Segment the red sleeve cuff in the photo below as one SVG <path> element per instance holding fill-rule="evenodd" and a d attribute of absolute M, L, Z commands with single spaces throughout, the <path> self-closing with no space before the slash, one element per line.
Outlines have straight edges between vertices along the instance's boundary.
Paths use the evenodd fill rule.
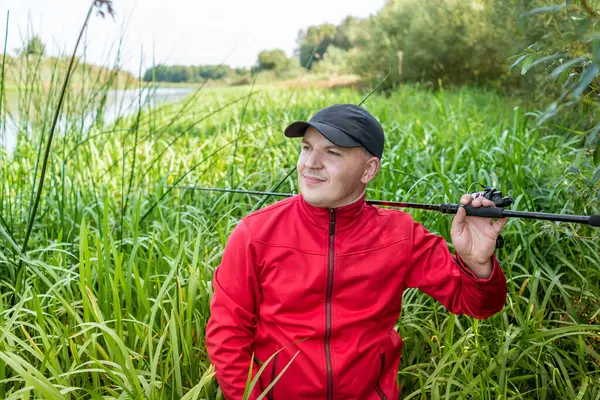
<path fill-rule="evenodd" d="M 493 265 L 491 275 L 487 278 L 478 278 L 464 263 L 457 254 L 455 259 L 462 278 L 463 288 L 463 301 L 469 304 L 464 307 L 469 310 L 469 315 L 479 319 L 484 319 L 489 317 L 502 310 L 506 301 L 507 291 L 506 278 L 495 255 L 492 256 Z"/>
<path fill-rule="evenodd" d="M 500 269 L 500 266 L 495 254 L 492 254 L 492 272 L 488 278 L 479 278 L 465 265 L 463 260 L 456 253 L 455 258 L 459 267 L 459 269 L 462 273 L 466 275 L 472 280 L 479 283 L 487 283 L 494 280 Z"/>

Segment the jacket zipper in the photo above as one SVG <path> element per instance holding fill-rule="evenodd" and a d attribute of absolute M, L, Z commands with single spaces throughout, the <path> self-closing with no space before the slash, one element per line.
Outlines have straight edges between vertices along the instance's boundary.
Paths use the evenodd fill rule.
<path fill-rule="evenodd" d="M 376 389 L 376 390 L 380 397 L 384 400 L 388 400 L 387 396 L 386 396 L 381 387 L 380 382 L 382 376 L 384 372 L 385 364 L 385 354 L 383 351 L 381 354 L 381 369 L 380 374 L 377 380 Z"/>
<path fill-rule="evenodd" d="M 335 222 L 335 209 L 331 209 L 330 212 L 329 237 L 328 271 L 328 277 L 326 299 L 326 321 L 325 344 L 324 342 L 327 371 L 327 400 L 333 400 L 333 377 L 331 360 L 330 343 L 332 319 L 331 312 L 332 307 L 331 302 L 333 284 L 334 262 L 334 244 Z"/>

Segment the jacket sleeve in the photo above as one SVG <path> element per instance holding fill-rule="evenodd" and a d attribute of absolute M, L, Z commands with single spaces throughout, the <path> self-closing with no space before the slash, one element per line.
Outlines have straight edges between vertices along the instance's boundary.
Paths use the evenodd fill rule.
<path fill-rule="evenodd" d="M 252 347 L 254 328 L 257 321 L 257 309 L 259 302 L 259 289 L 252 248 L 250 241 L 250 231 L 243 221 L 233 231 L 228 239 L 220 265 L 216 268 L 213 279 L 214 292 L 210 304 L 210 316 L 206 330 L 206 343 L 209 359 L 215 367 L 216 378 L 226 400 L 238 400 L 243 399 L 249 369 L 252 358 Z M 255 400 L 258 384 L 249 398 Z M 253 367 L 253 377 L 257 368 Z"/>
<path fill-rule="evenodd" d="M 490 277 L 486 279 L 477 277 L 463 262 L 459 256 L 451 253 L 443 237 L 429 232 L 420 224 L 411 219 L 410 232 L 410 243 L 411 257 L 405 282 L 405 287 L 419 289 L 439 302 L 451 312 L 458 315 L 465 314 L 478 319 L 485 319 L 492 316 L 502 310 L 506 300 L 507 288 L 505 276 L 495 255 L 492 255 L 493 268 Z"/>

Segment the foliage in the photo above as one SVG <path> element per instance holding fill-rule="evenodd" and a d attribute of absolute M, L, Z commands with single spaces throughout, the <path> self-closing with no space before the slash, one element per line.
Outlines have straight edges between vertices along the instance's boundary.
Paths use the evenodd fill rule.
<path fill-rule="evenodd" d="M 302 66 L 310 70 L 317 63 L 324 58 L 324 55 L 330 46 L 345 50 L 352 48 L 355 42 L 364 36 L 368 28 L 368 21 L 364 19 L 360 19 L 352 16 L 347 16 L 338 27 L 332 24 L 323 24 L 315 26 L 310 26 L 305 30 L 301 30 L 298 35 L 296 53 Z"/>
<path fill-rule="evenodd" d="M 21 55 L 28 56 L 43 56 L 45 53 L 45 46 L 39 36 L 35 35 L 30 39 L 21 51 Z"/>
<path fill-rule="evenodd" d="M 425 2 L 413 0 L 388 0 L 383 8 L 372 21 L 370 35 L 357 43 L 358 51 L 353 63 L 356 72 L 368 77 L 373 81 L 381 80 L 391 70 L 391 74 L 385 87 L 397 86 L 400 82 L 420 82 L 435 86 L 441 81 L 447 84 L 489 85 L 500 88 L 509 78 L 507 59 L 510 53 L 512 40 L 501 20 L 497 21 L 497 9 L 485 1 L 458 1 L 436 0 Z"/>
<path fill-rule="evenodd" d="M 336 74 L 342 74 L 347 73 L 351 69 L 350 65 L 351 53 L 349 50 L 344 50 L 333 45 L 328 47 L 328 48 L 321 61 L 313 65 L 312 72 L 319 74 L 321 73 Z"/>
<path fill-rule="evenodd" d="M 114 0 L 93 0 L 93 6 L 95 7 L 97 14 L 103 18 L 105 18 L 106 14 L 107 13 L 113 17 L 114 18 L 116 13 L 114 8 L 113 1 Z M 104 8 L 106 8 L 106 11 L 104 11 Z"/>
<path fill-rule="evenodd" d="M 260 71 L 269 70 L 281 70 L 286 68 L 289 64 L 289 60 L 287 56 L 283 50 L 279 49 L 272 50 L 264 50 L 259 53 L 258 58 L 258 68 Z"/>
<path fill-rule="evenodd" d="M 571 129 L 580 132 L 584 140 L 582 148 L 591 155 L 595 163 L 600 165 L 600 5 L 597 1 L 581 0 L 567 1 L 558 3 L 546 0 L 537 0 L 534 6 L 520 17 L 526 20 L 528 27 L 523 35 L 528 45 L 515 58 L 512 68 L 520 67 L 521 75 L 536 73 L 539 83 L 537 101 L 548 106 L 538 116 L 538 124 L 542 125 L 547 121 L 554 121 L 559 117 L 564 117 L 566 110 L 577 116 L 578 120 L 570 120 Z"/>
<path fill-rule="evenodd" d="M 202 65 L 198 66 L 168 65 L 159 64 L 146 70 L 144 74 L 144 81 L 149 82 L 153 81 L 160 82 L 171 82 L 175 83 L 184 82 L 201 82 L 205 80 L 222 80 L 226 78 L 234 78 L 246 75 L 250 72 L 242 68 L 234 68 L 224 65 Z"/>
<path fill-rule="evenodd" d="M 322 58 L 329 45 L 334 43 L 336 36 L 336 27 L 332 24 L 323 24 L 316 26 L 309 26 L 306 31 L 302 30 L 300 31 L 297 39 L 298 47 L 297 52 L 301 65 L 305 66 L 307 69 L 311 69 L 314 62 L 318 62 L 318 60 Z"/>

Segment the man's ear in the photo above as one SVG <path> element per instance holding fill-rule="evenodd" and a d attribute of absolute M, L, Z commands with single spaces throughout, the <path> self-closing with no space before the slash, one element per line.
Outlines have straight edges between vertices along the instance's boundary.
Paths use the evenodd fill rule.
<path fill-rule="evenodd" d="M 370 157 L 366 162 L 365 166 L 365 170 L 361 179 L 361 183 L 367 184 L 375 177 L 380 167 L 380 162 L 379 158 L 375 157 Z"/>

